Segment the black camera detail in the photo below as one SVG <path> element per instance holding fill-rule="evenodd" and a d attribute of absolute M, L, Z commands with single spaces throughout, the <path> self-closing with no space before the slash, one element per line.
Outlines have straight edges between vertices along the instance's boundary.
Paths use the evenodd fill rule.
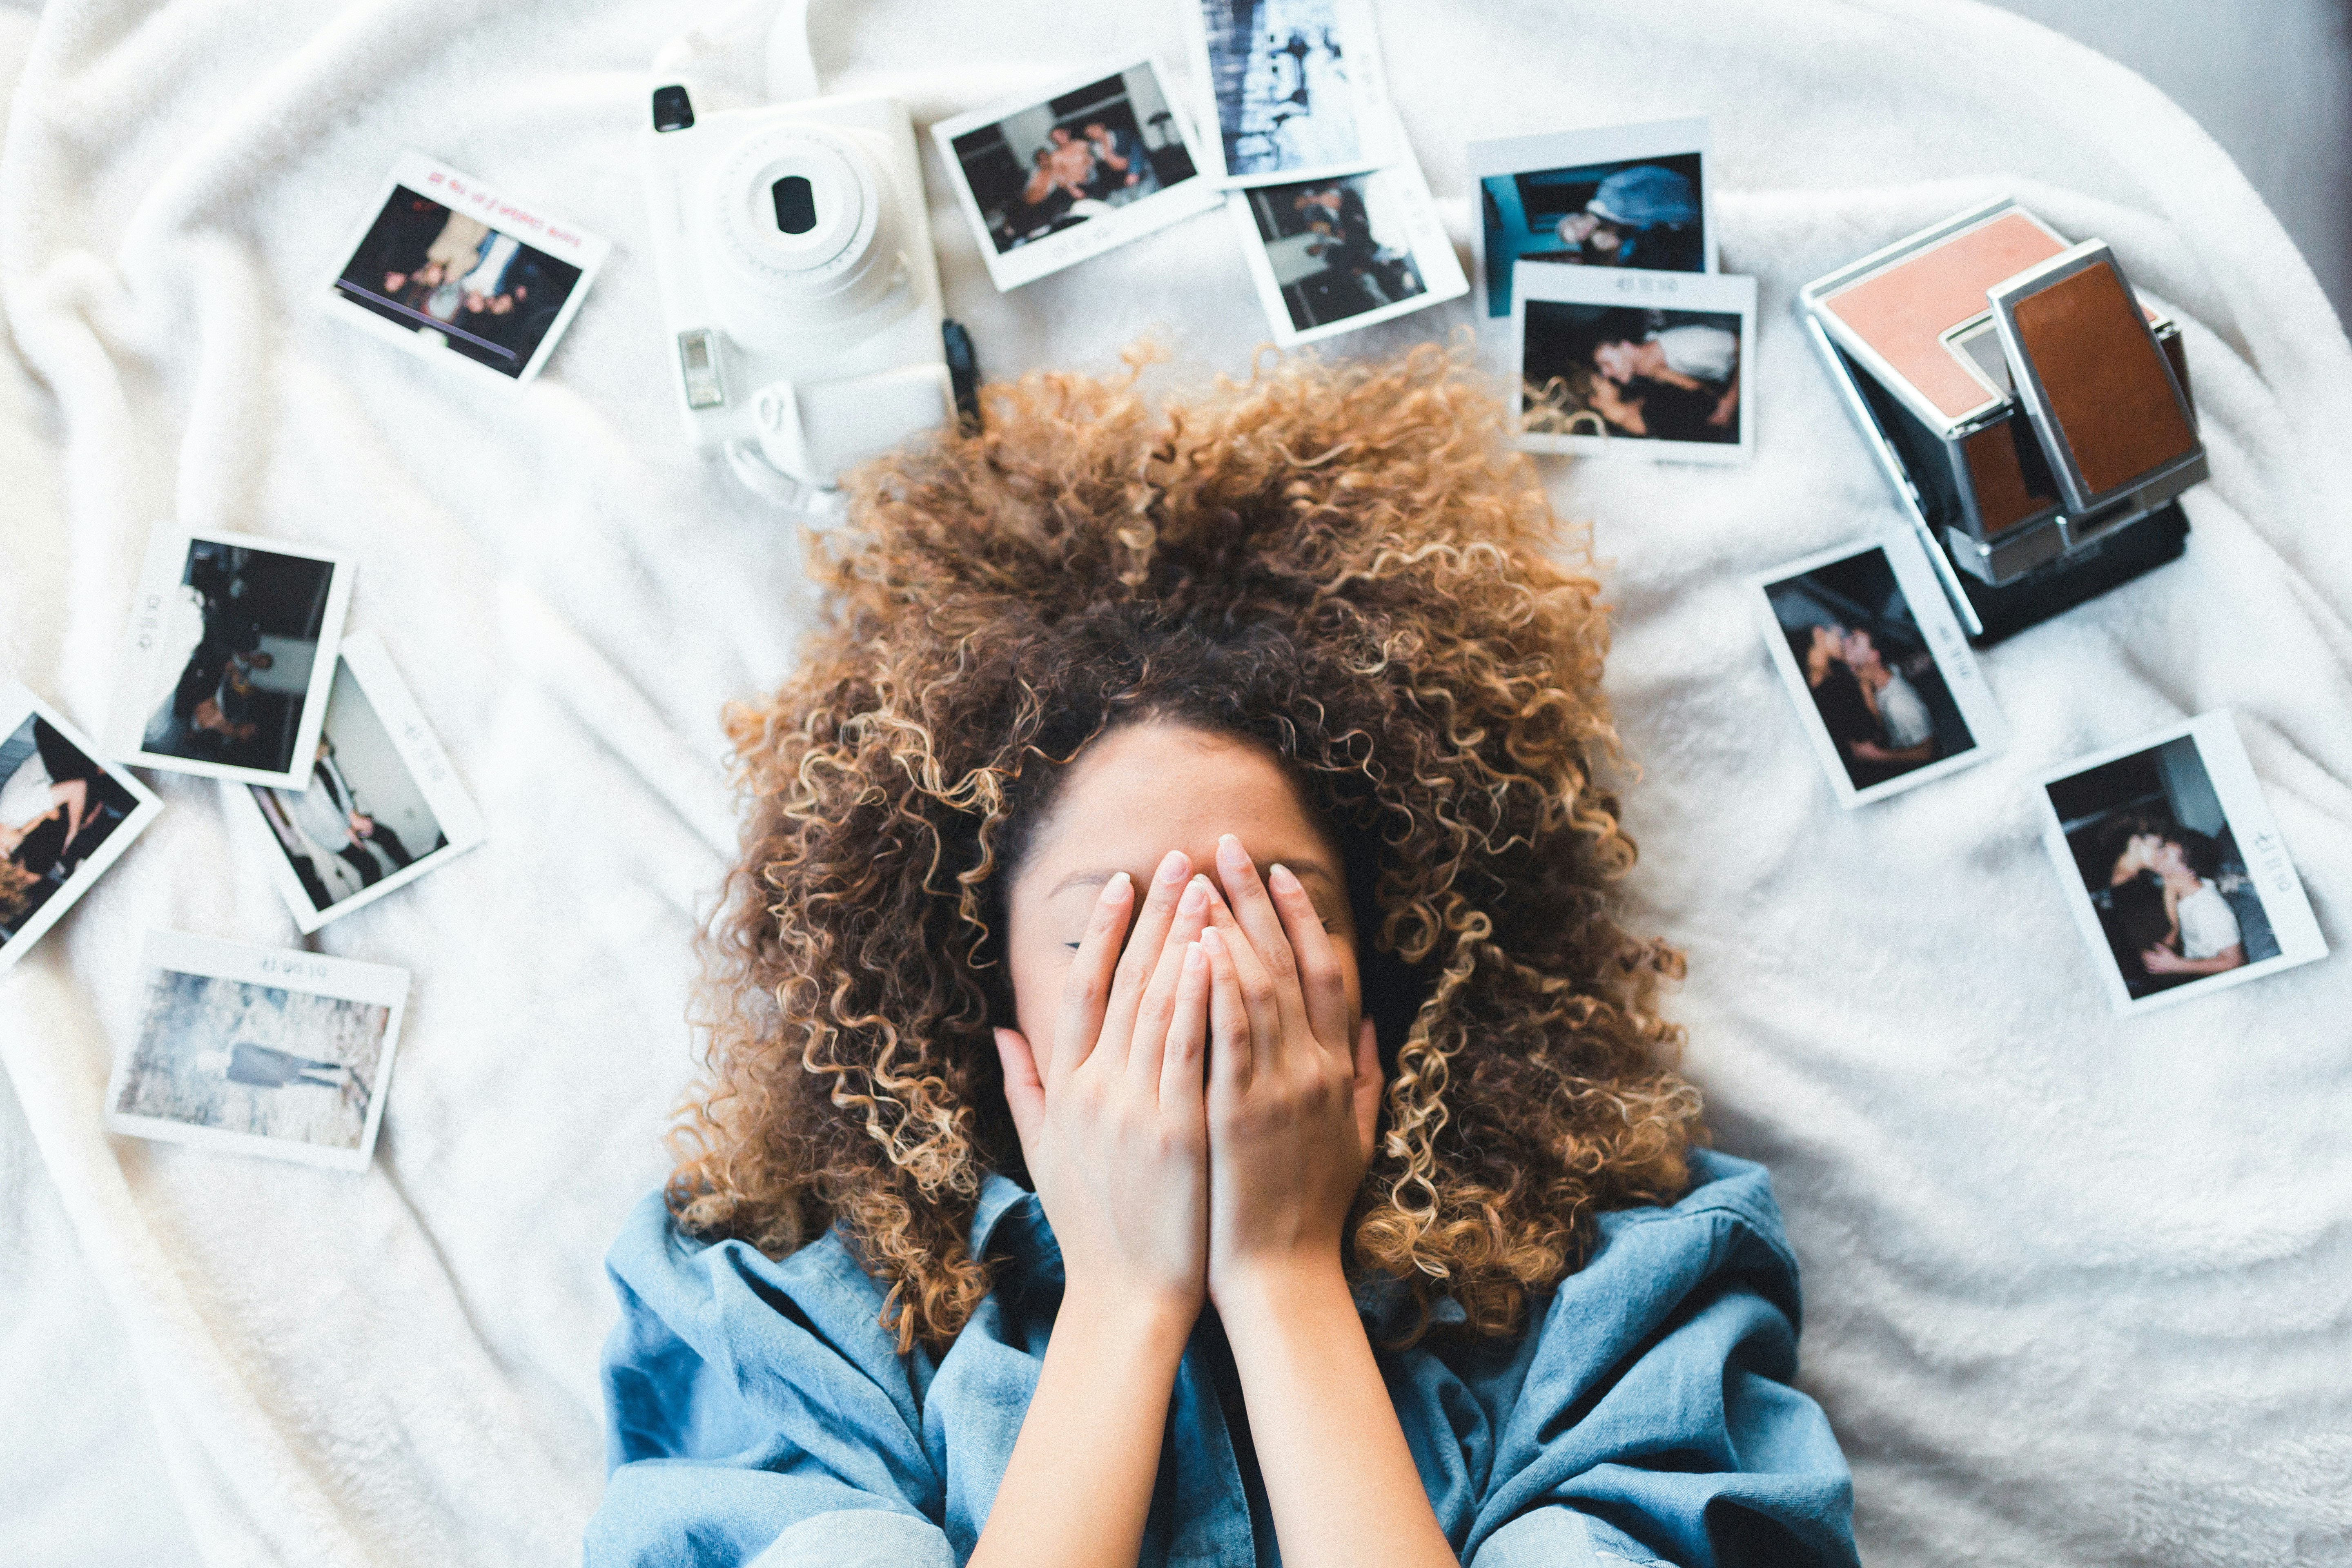
<path fill-rule="evenodd" d="M 669 85 L 656 89 L 652 95 L 652 115 L 656 132 L 667 132 L 691 128 L 695 123 L 694 110 L 687 89 L 681 85 Z"/>
<path fill-rule="evenodd" d="M 778 179 L 771 186 L 778 229 L 788 235 L 802 235 L 814 227 L 817 221 L 812 184 L 806 176 L 795 174 Z"/>

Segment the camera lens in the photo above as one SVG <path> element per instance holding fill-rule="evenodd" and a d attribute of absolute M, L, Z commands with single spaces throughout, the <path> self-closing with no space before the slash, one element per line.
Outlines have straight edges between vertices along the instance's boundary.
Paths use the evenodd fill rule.
<path fill-rule="evenodd" d="M 813 184 L 806 176 L 793 174 L 773 182 L 771 191 L 778 228 L 784 234 L 796 236 L 808 232 L 817 222 Z"/>
<path fill-rule="evenodd" d="M 681 85 L 669 85 L 656 89 L 652 96 L 652 115 L 656 132 L 667 132 L 693 128 L 695 116 L 687 89 Z"/>

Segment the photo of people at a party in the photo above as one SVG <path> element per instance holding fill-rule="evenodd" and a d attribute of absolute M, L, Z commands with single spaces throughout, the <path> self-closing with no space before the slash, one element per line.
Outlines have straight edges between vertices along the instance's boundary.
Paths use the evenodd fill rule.
<path fill-rule="evenodd" d="M 510 377 L 520 377 L 580 280 L 582 269 L 403 184 L 395 188 L 333 285 L 339 296 L 362 309 L 415 332 L 438 334 L 446 350 Z"/>
<path fill-rule="evenodd" d="M 2193 735 L 2184 735 L 2090 768 L 2044 786 L 2126 993 L 2134 1000 L 2277 957 L 2282 950 L 2225 808 Z"/>
<path fill-rule="evenodd" d="M 1741 437 L 1741 317 L 1735 312 L 1650 309 L 1529 298 L 1523 301 L 1525 322 L 1522 368 L 1525 428 L 1529 434 L 1582 436 L 1680 443 L 1737 445 Z"/>
<path fill-rule="evenodd" d="M 116 1114 L 247 1137 L 355 1150 L 362 1148 L 393 1010 L 389 1005 L 160 967 L 150 973 L 140 1026 L 110 1109 Z"/>
<path fill-rule="evenodd" d="M 1199 177 L 1194 163 L 1154 69 L 1140 64 L 1048 99 L 951 139 L 953 153 L 993 247 L 1000 255 L 1084 224 Z"/>
<path fill-rule="evenodd" d="M 1479 180 L 1488 316 L 1509 316 L 1514 265 L 1521 260 L 1696 273 L 1706 269 L 1701 154 L 1696 153 L 1489 175 Z"/>
<path fill-rule="evenodd" d="M 0 741 L 0 948 L 16 940 L 137 809 L 138 802 L 127 786 L 37 712 L 27 716 Z"/>
<path fill-rule="evenodd" d="M 329 607 L 336 566 L 331 562 L 199 538 L 190 541 L 182 577 L 167 605 L 161 632 L 169 654 L 159 667 L 164 684 L 145 724 L 140 750 L 159 756 L 282 773 L 289 771 Z"/>
<path fill-rule="evenodd" d="M 1233 176 L 1269 175 L 1349 163 L 1362 157 L 1364 128 L 1358 123 L 1356 84 L 1351 78 L 1349 50 L 1340 0 L 1196 0 L 1201 7 L 1225 170 Z"/>
<path fill-rule="evenodd" d="M 1875 546 L 1767 586 L 1766 595 L 1810 698 L 1854 791 L 1864 791 L 1972 749 L 1978 744 L 1932 653 L 1885 550 Z"/>
<path fill-rule="evenodd" d="M 419 784 L 347 661 L 339 664 L 307 789 L 297 791 L 249 785 L 254 798 L 315 914 L 323 914 L 444 850 L 449 841 Z"/>
<path fill-rule="evenodd" d="M 1377 174 L 1258 187 L 1246 193 L 1258 236 L 1293 329 L 1304 331 L 1410 300 L 1428 290 L 1414 258 L 1409 226 L 1389 187 Z"/>

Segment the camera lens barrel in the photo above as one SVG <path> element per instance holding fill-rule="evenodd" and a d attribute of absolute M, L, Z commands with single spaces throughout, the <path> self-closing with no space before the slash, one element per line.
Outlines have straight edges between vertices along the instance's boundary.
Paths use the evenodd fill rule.
<path fill-rule="evenodd" d="M 746 135 L 712 166 L 704 190 L 705 214 L 713 244 L 706 253 L 711 283 L 726 301 L 727 319 L 739 335 L 782 352 L 822 335 L 882 300 L 893 284 L 898 246 L 882 171 L 856 141 L 820 124 L 787 122 L 763 127 Z"/>

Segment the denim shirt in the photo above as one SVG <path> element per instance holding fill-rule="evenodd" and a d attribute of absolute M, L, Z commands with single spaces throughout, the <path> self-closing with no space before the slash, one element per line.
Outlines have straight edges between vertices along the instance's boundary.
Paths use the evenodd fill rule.
<path fill-rule="evenodd" d="M 1038 1379 L 1064 1279 L 1060 1253 L 1035 1196 L 1002 1176 L 987 1181 L 971 1226 L 971 1249 L 999 1258 L 993 1289 L 943 1355 L 901 1354 L 877 1321 L 885 1296 L 835 1231 L 779 1262 L 736 1240 L 709 1244 L 678 1235 L 657 1192 L 637 1206 L 607 1258 L 622 1312 L 604 1356 L 611 1478 L 585 1540 L 589 1564 L 954 1568 L 973 1552 Z M 1850 1473 L 1822 1412 L 1794 1388 L 1799 1282 L 1766 1172 L 1759 1165 L 1699 1150 L 1691 1191 L 1671 1208 L 1628 1209 L 1601 1217 L 1597 1248 L 1584 1267 L 1531 1302 L 1524 1332 L 1465 1344 L 1435 1336 L 1377 1358 L 1434 1514 L 1454 1551 L 1470 1568 L 1853 1563 Z M 1197 1324 L 1181 1362 L 1139 1561 L 1146 1566 L 1280 1563 L 1229 1352 L 1212 1310 Z M 1358 1294 L 1375 1346 L 1411 1309 L 1392 1286 Z"/>

